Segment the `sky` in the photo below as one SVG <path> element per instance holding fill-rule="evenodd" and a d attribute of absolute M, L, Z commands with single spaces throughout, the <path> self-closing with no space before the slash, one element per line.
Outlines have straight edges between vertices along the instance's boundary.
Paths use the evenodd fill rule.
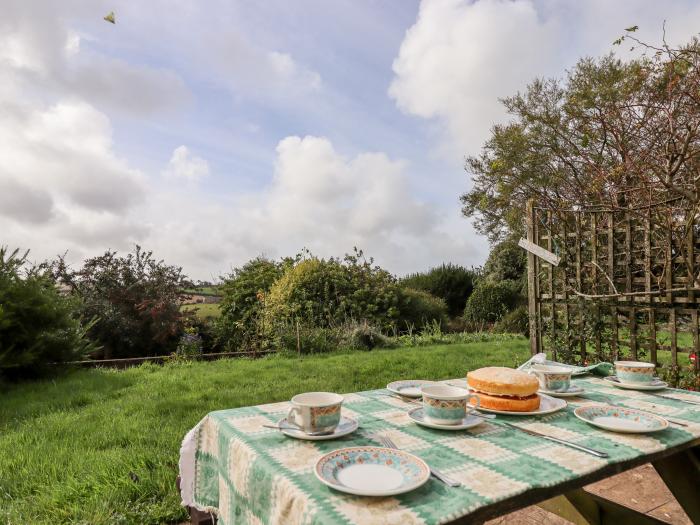
<path fill-rule="evenodd" d="M 297 254 L 305 247 L 318 256 L 341 256 L 357 247 L 398 276 L 448 262 L 468 266 L 483 264 L 490 246 L 461 215 L 459 196 L 472 186 L 463 164 L 466 156 L 478 154 L 493 125 L 507 120 L 498 99 L 518 92 L 536 77 L 562 77 L 581 57 L 628 52 L 611 44 L 628 26 L 639 25 L 639 37 L 658 43 L 665 19 L 668 43 L 681 44 L 700 31 L 700 0 L 297 0 L 236 1 L 228 0 L 81 0 L 3 0 L 0 9 L 0 245 L 31 250 L 29 258 L 37 262 L 63 253 L 74 264 L 109 249 L 127 252 L 137 243 L 195 279 L 214 280 L 255 256 L 279 257 Z M 102 20 L 114 10 L 116 25 Z"/>

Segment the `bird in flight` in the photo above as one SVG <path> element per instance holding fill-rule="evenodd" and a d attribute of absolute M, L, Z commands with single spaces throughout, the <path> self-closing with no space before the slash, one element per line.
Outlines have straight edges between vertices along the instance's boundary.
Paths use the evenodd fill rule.
<path fill-rule="evenodd" d="M 115 15 L 113 11 L 112 11 L 107 14 L 107 15 L 103 17 L 104 20 L 113 24 L 115 24 Z"/>

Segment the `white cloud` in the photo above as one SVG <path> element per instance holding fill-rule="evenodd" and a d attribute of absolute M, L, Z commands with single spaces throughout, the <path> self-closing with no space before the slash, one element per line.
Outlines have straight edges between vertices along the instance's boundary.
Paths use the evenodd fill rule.
<path fill-rule="evenodd" d="M 209 165 L 207 161 L 197 156 L 192 155 L 190 151 L 185 145 L 181 145 L 174 150 L 169 162 L 163 173 L 166 178 L 180 179 L 192 182 L 197 182 L 209 175 Z"/>
<path fill-rule="evenodd" d="M 261 253 L 274 257 L 292 255 L 305 246 L 320 256 L 337 256 L 351 251 L 357 245 L 392 271 L 402 273 L 426 267 L 444 260 L 464 262 L 465 254 L 475 255 L 467 240 L 448 233 L 442 216 L 415 196 L 409 180 L 407 162 L 388 158 L 384 153 L 364 152 L 350 158 L 338 152 L 327 138 L 290 136 L 278 142 L 274 174 L 269 184 L 259 191 L 213 198 L 200 190 L 186 192 L 173 188 L 153 196 L 147 220 L 159 223 L 144 243 L 173 261 L 198 271 L 195 277 L 212 277 Z M 173 213 L 173 210 L 188 210 L 188 213 Z"/>
<path fill-rule="evenodd" d="M 491 126 L 504 119 L 505 114 L 498 99 L 515 94 L 537 77 L 548 76 L 560 77 L 583 56 L 599 56 L 612 50 L 625 54 L 627 48 L 613 48 L 612 43 L 627 27 L 637 24 L 642 28 L 638 34 L 652 43 L 661 38 L 662 21 L 666 20 L 672 44 L 684 42 L 698 31 L 696 22 L 700 16 L 700 5 L 686 0 L 663 2 L 652 0 L 619 1 L 595 0 L 584 2 L 553 2 L 526 0 L 422 0 L 415 24 L 407 31 L 393 65 L 394 77 L 388 92 L 403 112 L 437 122 L 442 132 L 436 148 L 451 163 L 461 162 L 464 154 L 475 154 L 488 136 Z"/>
<path fill-rule="evenodd" d="M 407 32 L 393 67 L 395 77 L 388 91 L 401 110 L 425 118 L 435 118 L 444 124 L 447 132 L 447 154 L 452 158 L 460 159 L 467 149 L 473 148 L 483 141 L 491 124 L 503 116 L 497 98 L 512 94 L 536 76 L 552 72 L 559 52 L 559 21 L 540 17 L 532 2 L 525 0 L 483 0 L 475 3 L 457 0 L 422 1 L 416 23 Z"/>

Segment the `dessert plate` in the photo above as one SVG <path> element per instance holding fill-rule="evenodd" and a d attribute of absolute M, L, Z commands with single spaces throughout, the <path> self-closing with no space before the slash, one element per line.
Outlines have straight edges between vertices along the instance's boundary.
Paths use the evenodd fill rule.
<path fill-rule="evenodd" d="M 632 390 L 647 391 L 651 391 L 660 390 L 664 389 L 668 387 L 668 383 L 665 382 L 658 379 L 654 379 L 651 383 L 644 384 L 626 383 L 621 382 L 616 376 L 608 376 L 603 379 L 610 383 L 619 388 Z"/>
<path fill-rule="evenodd" d="M 411 409 L 408 413 L 409 418 L 418 424 L 429 428 L 445 430 L 462 430 L 471 428 L 483 423 L 484 419 L 469 414 L 464 418 L 463 418 L 461 423 L 454 425 L 446 425 L 434 423 L 427 419 L 426 418 L 422 407 Z"/>
<path fill-rule="evenodd" d="M 278 421 L 277 425 L 282 433 L 287 436 L 298 439 L 316 441 L 329 440 L 338 438 L 352 433 L 360 426 L 356 420 L 343 416 L 341 416 L 341 420 L 333 432 L 326 434 L 309 434 L 288 424 L 286 417 Z"/>
<path fill-rule="evenodd" d="M 389 383 L 386 388 L 390 391 L 401 396 L 416 398 L 421 397 L 422 393 L 420 389 L 424 386 L 436 384 L 436 382 L 427 380 L 402 380 Z"/>
<path fill-rule="evenodd" d="M 656 432 L 668 428 L 669 422 L 665 419 L 659 416 L 629 408 L 620 407 L 592 406 L 577 407 L 574 411 L 575 416 L 585 422 L 606 430 L 623 433 L 645 433 Z"/>
<path fill-rule="evenodd" d="M 314 473 L 321 482 L 335 490 L 361 496 L 388 496 L 400 494 L 414 490 L 427 482 L 430 476 L 430 470 L 427 464 L 419 458 L 402 450 L 378 447 L 366 446 L 343 448 L 329 453 L 321 457 L 316 464 Z"/>
<path fill-rule="evenodd" d="M 553 397 L 567 398 L 568 397 L 574 397 L 584 393 L 585 391 L 583 388 L 571 385 L 568 390 L 561 392 L 557 392 L 540 389 L 539 392 Z"/>
<path fill-rule="evenodd" d="M 540 405 L 537 410 L 525 412 L 511 411 L 504 411 L 491 409 L 480 406 L 479 409 L 480 412 L 487 412 L 495 414 L 508 415 L 523 416 L 544 415 L 559 411 L 567 406 L 567 402 L 563 399 L 555 398 L 545 394 L 539 394 L 540 400 Z"/>

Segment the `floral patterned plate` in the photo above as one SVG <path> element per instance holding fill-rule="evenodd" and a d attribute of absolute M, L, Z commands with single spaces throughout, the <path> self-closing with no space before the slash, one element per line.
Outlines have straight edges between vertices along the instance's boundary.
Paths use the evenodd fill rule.
<path fill-rule="evenodd" d="M 523 412 L 498 410 L 486 408 L 481 406 L 478 411 L 496 414 L 522 416 L 535 416 L 553 413 L 566 408 L 567 402 L 563 399 L 555 398 L 545 394 L 539 393 L 540 400 L 540 404 L 539 408 L 533 411 Z M 472 391 L 473 392 L 478 394 L 478 392 Z"/>
<path fill-rule="evenodd" d="M 484 419 L 471 415 L 466 415 L 459 424 L 453 425 L 447 425 L 435 423 L 426 418 L 422 407 L 418 407 L 408 412 L 408 416 L 416 423 L 423 426 L 436 429 L 447 430 L 465 430 L 476 426 L 484 422 Z"/>
<path fill-rule="evenodd" d="M 314 471 L 315 475 L 321 482 L 338 491 L 361 496 L 387 496 L 405 493 L 414 490 L 427 482 L 430 476 L 430 469 L 423 460 L 405 451 L 379 447 L 365 446 L 339 449 L 325 455 L 317 461 Z"/>
<path fill-rule="evenodd" d="M 421 387 L 436 384 L 436 382 L 427 380 L 400 380 L 388 384 L 386 388 L 393 393 L 406 397 L 418 398 L 422 396 Z"/>
<path fill-rule="evenodd" d="M 576 417 L 590 424 L 609 431 L 625 433 L 645 433 L 661 431 L 669 427 L 669 422 L 665 419 L 659 416 L 629 408 L 608 406 L 583 406 L 575 408 L 574 412 Z"/>
<path fill-rule="evenodd" d="M 655 378 L 652 382 L 646 384 L 628 383 L 624 383 L 619 380 L 616 376 L 608 376 L 603 379 L 610 383 L 619 388 L 632 390 L 649 391 L 660 390 L 664 389 L 668 387 L 668 383 Z"/>

